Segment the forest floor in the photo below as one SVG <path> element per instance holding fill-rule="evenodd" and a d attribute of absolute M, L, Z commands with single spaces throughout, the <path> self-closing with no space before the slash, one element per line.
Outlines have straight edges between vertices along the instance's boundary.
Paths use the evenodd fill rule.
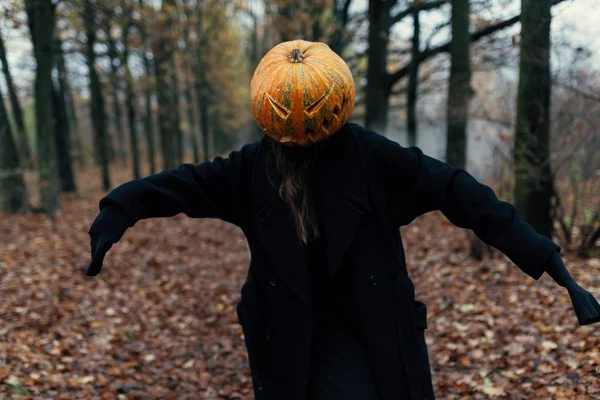
<path fill-rule="evenodd" d="M 79 195 L 62 196 L 62 209 L 55 224 L 42 214 L 0 216 L 0 399 L 253 399 L 246 352 L 235 311 L 249 263 L 249 251 L 241 229 L 215 219 L 194 220 L 181 215 L 171 218 L 140 221 L 108 252 L 101 275 L 89 279 L 82 274 L 91 259 L 88 230 L 98 210 L 98 201 L 102 196 L 98 170 L 91 169 L 78 174 Z M 437 399 L 537 398 L 542 399 L 600 399 L 600 324 L 579 327 L 566 290 L 556 285 L 547 274 L 535 282 L 496 250 L 479 262 L 468 258 L 467 232 L 451 225 L 440 213 L 429 213 L 402 229 L 409 271 L 415 285 L 417 298 L 427 304 L 429 329 L 425 330 Z M 563 251 L 565 263 L 578 282 L 600 300 L 600 259 L 578 259 L 573 251 Z M 130 179 L 127 170 L 114 170 L 115 185 Z"/>

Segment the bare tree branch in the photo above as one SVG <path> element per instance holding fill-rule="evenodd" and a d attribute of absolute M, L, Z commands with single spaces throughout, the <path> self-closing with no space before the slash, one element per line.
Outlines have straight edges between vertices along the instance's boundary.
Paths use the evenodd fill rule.
<path fill-rule="evenodd" d="M 434 1 L 418 5 L 419 6 L 412 6 L 399 12 L 395 15 L 391 17 L 390 26 L 392 26 L 400 21 L 406 17 L 417 11 L 422 11 L 431 10 L 439 7 L 449 2 L 446 0 L 441 0 L 439 1 Z"/>
<path fill-rule="evenodd" d="M 471 34 L 471 42 L 474 43 L 478 41 L 482 38 L 513 25 L 520 21 L 520 14 L 507 20 L 502 21 L 479 30 Z M 449 41 L 442 45 L 426 50 L 421 53 L 421 58 L 420 63 L 438 54 L 450 51 L 450 47 L 451 41 Z M 406 65 L 390 75 L 388 80 L 390 88 L 398 81 L 408 74 L 410 65 Z M 565 1 L 566 0 L 554 0 L 552 6 L 556 5 Z"/>
<path fill-rule="evenodd" d="M 586 99 L 594 101 L 600 102 L 600 96 L 595 95 L 572 86 L 565 83 L 561 83 L 561 82 L 557 80 L 553 80 L 553 85 L 573 92 L 577 94 Z"/>

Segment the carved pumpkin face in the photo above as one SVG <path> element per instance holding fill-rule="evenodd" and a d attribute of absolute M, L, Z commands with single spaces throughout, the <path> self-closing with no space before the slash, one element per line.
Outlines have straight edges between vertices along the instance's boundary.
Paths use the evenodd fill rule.
<path fill-rule="evenodd" d="M 324 43 L 295 40 L 278 44 L 265 55 L 255 70 L 250 87 L 250 94 L 253 113 L 260 128 L 271 138 L 281 143 L 292 146 L 308 146 L 324 139 L 338 131 L 348 120 L 354 109 L 355 87 L 351 72 L 346 63 Z"/>

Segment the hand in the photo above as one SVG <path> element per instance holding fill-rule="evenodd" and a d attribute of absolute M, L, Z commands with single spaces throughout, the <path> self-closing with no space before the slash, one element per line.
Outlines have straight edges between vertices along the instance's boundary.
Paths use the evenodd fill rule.
<path fill-rule="evenodd" d="M 85 273 L 86 276 L 95 276 L 99 274 L 101 270 L 103 261 L 106 254 L 113 244 L 117 242 L 125 232 L 127 228 L 131 226 L 129 217 L 123 209 L 117 205 L 110 205 L 104 207 L 95 219 L 88 232 L 91 238 L 91 249 L 92 259 L 90 264 Z"/>
<path fill-rule="evenodd" d="M 594 296 L 573 281 L 567 287 L 576 316 L 580 325 L 589 325 L 600 321 L 600 305 Z"/>

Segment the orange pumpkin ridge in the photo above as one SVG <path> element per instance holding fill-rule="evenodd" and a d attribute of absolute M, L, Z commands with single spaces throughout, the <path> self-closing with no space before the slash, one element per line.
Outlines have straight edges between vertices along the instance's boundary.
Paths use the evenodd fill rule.
<path fill-rule="evenodd" d="M 255 70 L 250 87 L 250 95 L 253 114 L 260 128 L 271 138 L 286 145 L 307 146 L 325 139 L 339 130 L 349 119 L 354 109 L 355 87 L 351 72 L 346 63 L 324 43 L 295 40 L 281 43 L 272 48 L 262 59 Z"/>

